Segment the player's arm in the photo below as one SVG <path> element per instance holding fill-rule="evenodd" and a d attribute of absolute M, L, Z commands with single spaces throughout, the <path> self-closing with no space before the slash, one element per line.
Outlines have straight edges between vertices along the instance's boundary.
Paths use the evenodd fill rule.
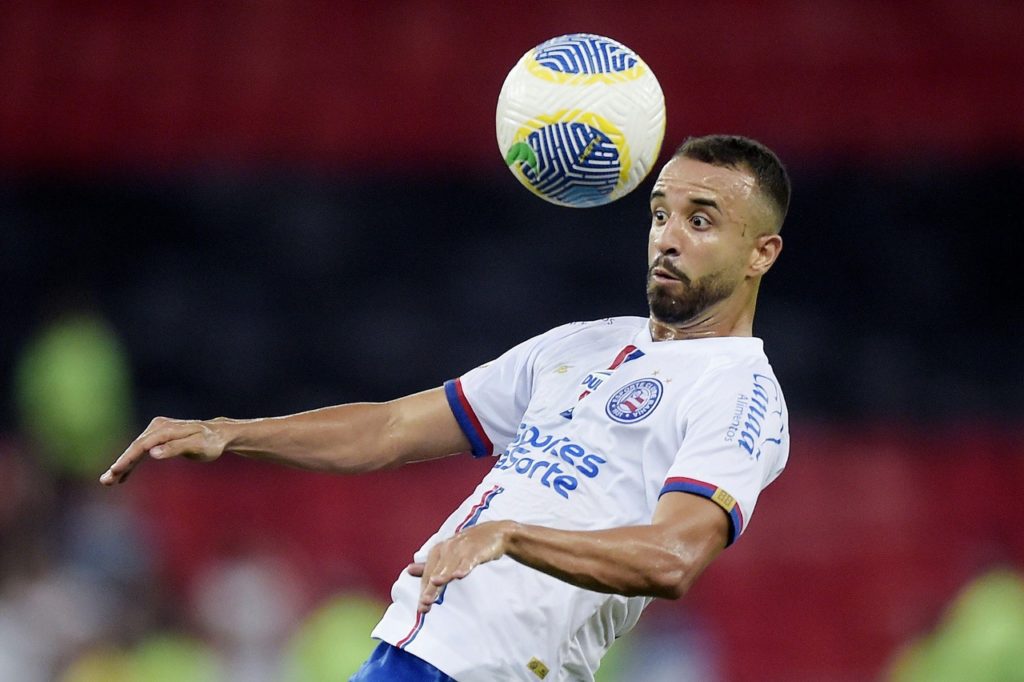
<path fill-rule="evenodd" d="M 358 403 L 329 407 L 282 417 L 242 420 L 221 418 L 209 420 L 180 420 L 157 417 L 99 479 L 105 486 L 123 482 L 136 465 L 148 456 L 157 459 L 167 459 L 179 456 L 209 462 L 228 450 L 252 458 L 277 462 L 305 469 L 343 473 L 355 473 L 398 466 L 405 463 L 436 458 L 469 450 L 470 445 L 455 419 L 441 387 L 384 403 Z"/>
<path fill-rule="evenodd" d="M 422 580 L 420 610 L 427 611 L 443 585 L 466 576 L 477 565 L 505 556 L 576 586 L 595 591 L 633 596 L 649 596 L 675 599 L 684 595 L 703 570 L 726 546 L 729 530 L 729 518 L 717 504 L 703 497 L 681 492 L 669 492 L 662 496 L 656 508 L 651 524 L 596 531 L 569 531 L 505 521 L 482 523 L 434 546 L 424 564 L 412 564 L 408 571 Z"/>

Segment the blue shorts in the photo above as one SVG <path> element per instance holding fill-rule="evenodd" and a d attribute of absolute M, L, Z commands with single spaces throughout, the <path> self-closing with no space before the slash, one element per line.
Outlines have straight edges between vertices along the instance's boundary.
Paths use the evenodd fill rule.
<path fill-rule="evenodd" d="M 349 682 L 456 682 L 455 680 L 427 662 L 386 642 L 381 642 L 360 669 L 350 678 Z"/>

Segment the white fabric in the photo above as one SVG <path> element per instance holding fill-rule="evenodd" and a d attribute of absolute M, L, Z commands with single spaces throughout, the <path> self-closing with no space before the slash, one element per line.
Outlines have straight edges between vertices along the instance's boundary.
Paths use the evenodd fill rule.
<path fill-rule="evenodd" d="M 677 491 L 713 498 L 730 516 L 733 537 L 743 531 L 753 512 L 759 492 L 781 472 L 787 460 L 789 439 L 785 403 L 759 339 L 734 337 L 653 342 L 645 318 L 621 317 L 562 326 L 529 340 L 445 386 L 451 405 L 477 455 L 499 454 L 494 467 L 476 489 L 414 556 L 423 561 L 432 545 L 477 522 L 505 519 L 563 529 L 593 530 L 649 523 L 660 495 Z M 416 614 L 420 580 L 403 574 L 392 588 L 393 603 L 372 635 L 421 657 L 461 682 L 542 679 L 527 666 L 535 658 L 550 670 L 544 680 L 591 680 L 603 653 L 636 622 L 649 599 L 602 594 L 575 587 L 505 558 L 480 566 L 465 579 L 449 584 L 440 602 L 418 622 Z M 617 355 L 626 358 L 612 369 Z"/>

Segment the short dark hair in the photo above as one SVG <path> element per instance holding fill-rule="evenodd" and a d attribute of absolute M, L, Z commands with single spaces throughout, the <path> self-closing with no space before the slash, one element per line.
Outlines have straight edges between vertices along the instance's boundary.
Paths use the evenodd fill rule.
<path fill-rule="evenodd" d="M 778 215 L 780 229 L 788 210 L 791 192 L 791 185 L 787 171 L 777 156 L 764 145 L 750 138 L 734 135 L 710 135 L 701 137 L 689 137 L 678 148 L 673 157 L 683 157 L 718 166 L 749 170 L 754 176 L 763 194 L 773 203 Z"/>

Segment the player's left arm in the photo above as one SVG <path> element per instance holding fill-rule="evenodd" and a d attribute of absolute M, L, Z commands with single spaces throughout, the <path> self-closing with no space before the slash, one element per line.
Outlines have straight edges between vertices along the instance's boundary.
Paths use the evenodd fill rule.
<path fill-rule="evenodd" d="M 425 563 L 410 564 L 409 573 L 421 578 L 420 611 L 428 611 L 444 585 L 467 575 L 478 565 L 507 555 L 520 563 L 585 589 L 628 596 L 648 596 L 676 599 L 684 595 L 700 574 L 725 547 L 729 536 L 729 518 L 714 501 L 684 492 L 669 492 L 660 497 L 651 524 L 594 531 L 570 531 L 504 521 L 482 523 L 433 546 Z"/>

